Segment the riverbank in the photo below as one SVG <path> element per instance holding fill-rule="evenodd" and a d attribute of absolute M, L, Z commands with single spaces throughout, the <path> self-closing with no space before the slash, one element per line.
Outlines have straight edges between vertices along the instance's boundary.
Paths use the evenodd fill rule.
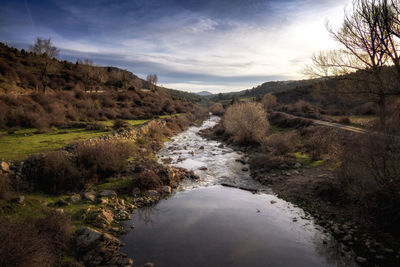
<path fill-rule="evenodd" d="M 318 132 L 321 127 L 314 129 L 312 125 L 286 119 L 283 123 L 272 125 L 269 133 L 278 144 L 273 144 L 279 148 L 287 146 L 279 146 L 285 141 L 296 132 L 303 144 L 295 146 L 297 150 L 290 151 L 286 154 L 270 150 L 260 146 L 236 146 L 224 132 L 222 125 L 217 125 L 214 129 L 204 131 L 203 136 L 213 139 L 217 139 L 242 151 L 247 155 L 241 159 L 244 164 L 250 163 L 250 171 L 253 178 L 261 183 L 270 187 L 277 196 L 297 205 L 310 214 L 315 218 L 315 222 L 323 227 L 334 236 L 341 243 L 340 250 L 343 254 L 354 252 L 356 256 L 355 260 L 362 266 L 398 266 L 400 254 L 398 239 L 393 235 L 380 231 L 369 221 L 363 220 L 361 206 L 359 209 L 345 197 L 341 185 L 334 174 L 335 163 L 325 156 L 314 161 L 310 145 L 304 145 L 311 138 L 308 132 Z M 346 136 L 340 133 L 339 140 L 345 140 Z M 327 128 L 327 132 L 332 131 Z"/>
<path fill-rule="evenodd" d="M 0 245 L 1 265 L 20 264 L 28 264 L 32 266 L 90 266 L 105 265 L 128 266 L 133 264 L 133 260 L 126 257 L 120 250 L 121 242 L 116 238 L 125 232 L 120 223 L 129 218 L 134 209 L 154 203 L 170 194 L 172 189 L 178 185 L 182 178 L 197 178 L 194 174 L 183 169 L 165 167 L 154 161 L 154 153 L 162 147 L 163 141 L 188 127 L 201 117 L 187 115 L 181 116 L 152 121 L 139 128 L 128 128 L 103 137 L 69 145 L 63 150 L 33 156 L 22 162 L 2 163 L 1 188 L 7 181 L 7 187 L 14 189 L 0 198 L 0 236 L 7 241 Z M 43 234 L 46 229 L 58 229 L 64 233 L 59 240 Z M 28 224 L 32 225 L 29 235 L 23 230 Z M 39 246 L 28 240 L 37 239 Z M 10 247 L 15 255 L 9 255 Z"/>

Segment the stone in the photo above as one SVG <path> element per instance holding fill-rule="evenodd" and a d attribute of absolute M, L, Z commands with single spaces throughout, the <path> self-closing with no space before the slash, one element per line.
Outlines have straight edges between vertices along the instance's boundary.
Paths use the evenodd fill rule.
<path fill-rule="evenodd" d="M 117 195 L 117 193 L 113 190 L 105 190 L 100 193 L 99 194 L 100 197 L 116 197 Z"/>
<path fill-rule="evenodd" d="M 142 192 L 141 191 L 139 188 L 135 187 L 134 189 L 133 187 L 132 194 L 134 196 L 138 195 Z"/>
<path fill-rule="evenodd" d="M 121 243 L 121 241 L 117 238 L 111 235 L 112 234 L 104 233 L 102 237 L 104 241 L 108 241 L 118 245 L 122 244 Z"/>
<path fill-rule="evenodd" d="M 246 172 L 250 170 L 246 167 L 244 167 L 243 166 L 242 171 Z"/>
<path fill-rule="evenodd" d="M 158 191 L 154 190 L 148 190 L 148 192 L 147 192 L 150 197 L 158 197 L 160 195 Z"/>
<path fill-rule="evenodd" d="M 25 200 L 24 196 L 18 196 L 18 197 L 11 199 L 11 202 L 19 204 L 23 204 L 24 202 L 24 198 Z"/>
<path fill-rule="evenodd" d="M 2 170 L 4 172 L 8 172 L 10 171 L 9 166 L 10 165 L 6 162 L 2 161 L 0 164 L 0 170 Z"/>
<path fill-rule="evenodd" d="M 148 262 L 144 264 L 144 267 L 154 267 L 154 264 L 152 262 Z"/>
<path fill-rule="evenodd" d="M 202 146 L 198 149 L 203 150 L 204 150 L 204 146 Z"/>
<path fill-rule="evenodd" d="M 224 144 L 221 143 L 218 147 L 219 148 L 224 148 Z"/>
<path fill-rule="evenodd" d="M 197 169 L 200 169 L 198 170 L 204 171 L 208 170 L 208 168 L 204 166 L 201 167 Z"/>
<path fill-rule="evenodd" d="M 96 198 L 95 194 L 92 192 L 83 192 L 85 193 L 81 193 L 83 194 L 81 195 L 84 200 L 86 200 L 94 202 Z"/>
<path fill-rule="evenodd" d="M 87 247 L 91 245 L 102 237 L 103 235 L 102 233 L 94 229 L 87 227 L 81 227 L 81 228 L 77 230 L 77 239 L 78 245 L 83 247 Z"/>
<path fill-rule="evenodd" d="M 64 209 L 60 208 L 56 208 L 58 209 L 55 209 L 55 212 L 60 214 L 64 214 Z"/>
<path fill-rule="evenodd" d="M 170 186 L 164 186 L 161 188 L 161 192 L 165 194 L 169 194 L 173 191 L 172 190 Z"/>
<path fill-rule="evenodd" d="M 356 259 L 357 262 L 362 263 L 364 263 L 368 260 L 365 258 L 360 256 L 359 255 Z"/>
<path fill-rule="evenodd" d="M 121 263 L 123 263 L 121 264 L 125 266 L 128 265 L 132 265 L 134 261 L 132 261 L 134 260 L 130 258 L 127 258 L 123 259 Z"/>
<path fill-rule="evenodd" d="M 102 205 L 107 204 L 109 203 L 109 202 L 108 198 L 104 197 L 101 197 L 100 200 L 100 204 L 104 204 Z"/>
<path fill-rule="evenodd" d="M 273 204 L 277 203 L 277 201 L 273 200 L 271 200 L 270 203 Z"/>
<path fill-rule="evenodd" d="M 68 198 L 68 201 L 72 203 L 76 203 L 80 201 L 81 200 L 81 196 L 77 194 L 73 195 Z"/>
<path fill-rule="evenodd" d="M 302 166 L 302 164 L 298 162 L 296 163 L 295 163 L 294 167 L 297 168 L 301 168 Z"/>
<path fill-rule="evenodd" d="M 114 218 L 113 214 L 111 211 L 105 210 L 101 210 L 96 217 L 95 224 L 100 227 L 105 227 L 109 225 L 113 222 Z"/>

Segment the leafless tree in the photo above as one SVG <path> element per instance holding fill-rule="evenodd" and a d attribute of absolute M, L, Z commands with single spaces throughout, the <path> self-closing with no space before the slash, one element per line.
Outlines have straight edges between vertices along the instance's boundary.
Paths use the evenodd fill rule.
<path fill-rule="evenodd" d="M 82 80 L 84 87 L 85 92 L 87 92 L 89 90 L 91 91 L 93 86 L 94 66 L 93 62 L 92 61 L 88 59 L 82 60 L 78 59 L 79 69 L 79 70 L 81 73 Z"/>
<path fill-rule="evenodd" d="M 59 50 L 54 46 L 53 45 L 50 38 L 48 39 L 43 39 L 38 37 L 35 42 L 31 47 L 30 45 L 30 51 L 40 56 L 41 61 L 40 68 L 40 78 L 42 85 L 42 90 L 44 94 L 48 85 L 48 76 L 51 71 L 54 64 L 52 64 L 54 59 L 58 56 L 59 52 Z"/>
<path fill-rule="evenodd" d="M 150 90 L 155 91 L 156 91 L 157 86 L 158 78 L 156 74 L 149 74 L 146 79 L 149 84 L 150 88 Z"/>
<path fill-rule="evenodd" d="M 400 64 L 398 52 L 399 43 L 396 31 L 400 32 L 398 24 L 399 18 L 399 8 L 398 1 L 376 0 L 355 0 L 351 10 L 345 14 L 344 22 L 339 30 L 334 30 L 327 24 L 327 28 L 333 39 L 337 41 L 341 46 L 339 50 L 319 52 L 312 57 L 312 65 L 306 67 L 305 73 L 312 77 L 322 77 L 326 78 L 339 77 L 344 80 L 348 79 L 353 81 L 350 85 L 344 87 L 342 93 L 346 93 L 356 95 L 363 94 L 371 96 L 378 106 L 380 111 L 380 121 L 383 126 L 385 122 L 387 95 L 399 94 L 399 88 L 393 87 L 393 74 L 400 82 Z M 395 65 L 398 73 L 392 73 L 393 71 L 386 66 Z"/>

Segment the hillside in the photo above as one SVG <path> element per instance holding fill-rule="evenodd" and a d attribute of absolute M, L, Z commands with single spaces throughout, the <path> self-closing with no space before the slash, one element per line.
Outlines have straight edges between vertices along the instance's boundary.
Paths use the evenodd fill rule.
<path fill-rule="evenodd" d="M 51 90 L 55 91 L 59 90 L 68 91 L 74 90 L 93 91 L 109 91 L 128 90 L 132 91 L 140 89 L 150 89 L 151 85 L 147 82 L 129 71 L 109 66 L 97 66 L 88 60 L 75 62 L 75 63 L 53 59 L 48 70 L 48 81 L 46 90 Z M 0 42 L 0 93 L 25 93 L 42 90 L 43 86 L 43 82 L 41 78 L 41 71 L 43 63 L 42 57 L 30 52 L 10 47 Z M 163 90 L 174 99 L 195 102 L 202 102 L 203 98 L 195 94 L 172 89 L 157 87 L 159 89 Z"/>

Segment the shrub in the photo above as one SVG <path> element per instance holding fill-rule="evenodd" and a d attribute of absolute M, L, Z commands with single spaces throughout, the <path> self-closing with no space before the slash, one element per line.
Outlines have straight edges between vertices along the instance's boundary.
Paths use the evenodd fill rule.
<path fill-rule="evenodd" d="M 137 187 L 144 190 L 151 190 L 158 189 L 162 184 L 160 179 L 157 175 L 153 170 L 152 170 L 147 169 L 140 172 L 135 176 L 136 178 L 134 183 L 135 187 Z"/>
<path fill-rule="evenodd" d="M 271 93 L 265 95 L 264 96 L 261 101 L 261 103 L 264 107 L 265 110 L 270 110 L 277 105 L 277 97 Z"/>
<path fill-rule="evenodd" d="M 267 139 L 267 146 L 272 147 L 275 153 L 277 153 L 283 155 L 293 152 L 295 152 L 300 143 L 300 140 L 298 135 L 296 131 L 291 131 L 281 134 L 275 134 L 271 136 Z"/>
<path fill-rule="evenodd" d="M 340 182 L 349 199 L 362 210 L 363 218 L 372 218 L 378 225 L 381 229 L 392 231 L 399 233 L 400 213 L 400 141 L 398 137 L 384 133 L 353 136 L 342 149 L 338 156 L 340 162 L 340 166 L 337 170 L 337 178 Z"/>
<path fill-rule="evenodd" d="M 226 132 L 232 136 L 234 142 L 243 144 L 260 143 L 264 140 L 267 131 L 269 127 L 269 124 L 267 119 L 266 114 L 261 104 L 255 103 L 239 103 L 231 106 L 227 109 L 223 119 L 224 127 Z"/>
<path fill-rule="evenodd" d="M 340 147 L 339 143 L 338 134 L 337 130 L 327 127 L 314 127 L 310 129 L 309 137 L 306 143 L 306 146 L 311 156 L 312 160 L 318 160 L 322 159 L 322 156 L 325 155 L 329 156 L 331 159 L 338 152 Z"/>
<path fill-rule="evenodd" d="M 225 111 L 223 105 L 220 103 L 215 103 L 210 109 L 211 113 L 214 115 L 221 116 L 223 115 Z"/>
<path fill-rule="evenodd" d="M 125 129 L 130 127 L 130 124 L 127 122 L 121 119 L 117 119 L 115 120 L 114 120 L 113 124 L 113 128 L 117 130 L 121 129 Z"/>
<path fill-rule="evenodd" d="M 294 164 L 295 160 L 282 156 L 276 156 L 271 154 L 261 153 L 256 153 L 250 157 L 250 168 L 258 170 L 259 169 L 271 170 L 272 169 L 282 169 Z"/>
<path fill-rule="evenodd" d="M 55 258 L 51 252 L 51 248 L 49 240 L 38 234 L 37 230 L 32 223 L 25 222 L 21 223 L 2 220 L 0 223 L 0 266 L 41 266 L 53 266 Z"/>
<path fill-rule="evenodd" d="M 73 156 L 67 152 L 63 151 L 57 151 L 53 152 L 49 152 L 45 154 L 36 156 L 37 155 L 30 156 L 24 163 L 23 172 L 33 188 L 51 194 L 55 194 L 82 189 L 87 182 L 84 175 L 76 168 Z"/>
<path fill-rule="evenodd" d="M 130 142 L 106 140 L 94 140 L 96 141 L 91 141 L 80 143 L 77 146 L 76 151 L 78 163 L 78 166 L 85 169 L 89 171 L 91 175 L 96 175 L 101 178 L 107 177 L 122 170 L 126 163 L 128 158 L 132 155 L 134 151 L 134 145 Z"/>
<path fill-rule="evenodd" d="M 291 115 L 279 112 L 272 112 L 268 114 L 269 116 L 269 121 L 274 125 L 285 128 L 297 128 L 310 126 L 312 123 L 312 121 L 308 119 L 299 118 Z"/>
<path fill-rule="evenodd" d="M 9 177 L 7 175 L 1 174 L 0 175 L 0 199 L 7 199 L 9 197 L 11 189 Z"/>
<path fill-rule="evenodd" d="M 38 230 L 38 234 L 43 237 L 47 238 L 49 240 L 54 253 L 58 253 L 56 252 L 59 251 L 67 250 L 71 244 L 73 234 L 73 230 L 70 219 L 65 215 L 60 213 L 53 210 L 50 210 L 46 212 L 45 216 L 41 217 L 36 220 L 34 225 Z"/>
<path fill-rule="evenodd" d="M 313 110 L 313 108 L 311 104 L 304 100 L 301 99 L 296 102 L 296 108 L 297 112 L 304 113 L 311 113 Z"/>

